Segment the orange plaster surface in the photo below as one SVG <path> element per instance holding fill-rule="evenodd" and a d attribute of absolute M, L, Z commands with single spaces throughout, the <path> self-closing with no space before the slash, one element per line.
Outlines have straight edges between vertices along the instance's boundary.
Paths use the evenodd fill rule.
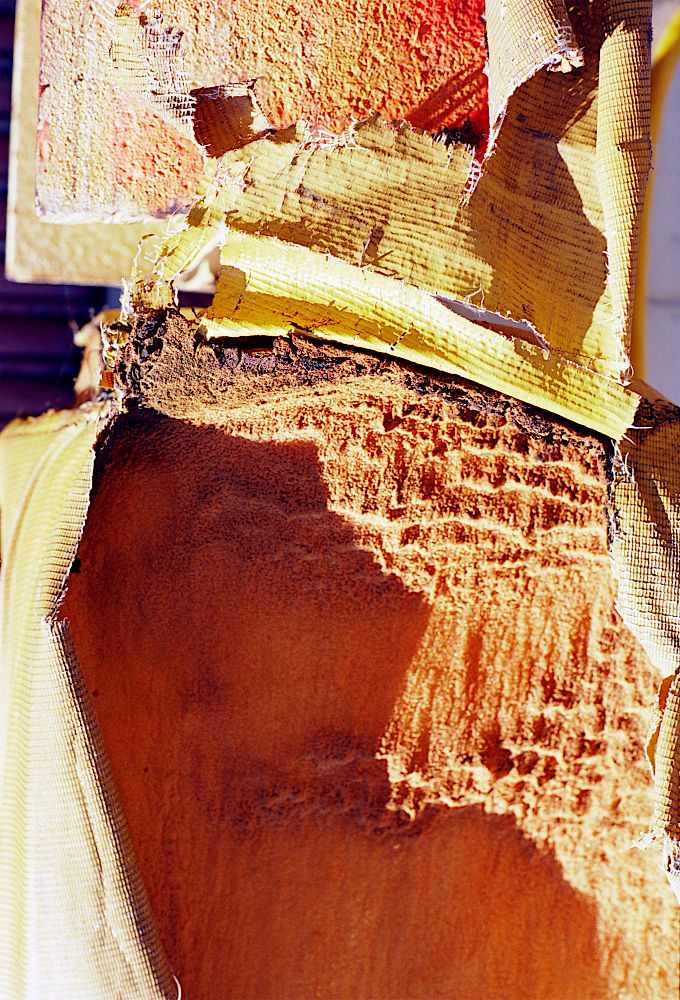
<path fill-rule="evenodd" d="M 410 0 L 326 0 L 320 3 L 309 0 L 280 4 L 274 0 L 235 0 L 230 10 L 230 43 L 227 57 L 234 72 L 260 77 L 258 90 L 266 112 L 277 127 L 288 125 L 300 117 L 335 131 L 375 111 L 387 120 L 404 119 L 428 130 L 459 126 L 469 118 L 483 126 L 485 103 L 483 0 L 435 0 L 429 3 Z M 194 6 L 197 16 L 196 52 L 203 47 L 199 25 L 210 23 L 213 6 L 208 0 L 198 0 Z M 181 3 L 174 14 L 181 21 Z"/>
<path fill-rule="evenodd" d="M 253 357 L 262 374 L 231 377 L 226 360 L 233 348 L 195 344 L 175 354 L 168 339 L 134 362 L 132 374 L 166 411 L 135 410 L 115 423 L 97 461 L 94 496 L 61 614 L 69 619 L 165 948 L 185 994 L 195 1000 L 296 1000 L 300 997 L 455 1000 L 609 1000 L 612 996 L 676 998 L 678 914 L 653 852 L 631 850 L 650 814 L 652 790 L 643 747 L 655 677 L 645 655 L 616 613 L 605 518 L 606 450 L 603 443 L 492 394 L 443 398 L 385 367 L 360 376 L 365 357 L 335 365 L 317 357 L 291 383 L 265 351 Z"/>
<path fill-rule="evenodd" d="M 72 0 L 46 0 L 43 10 L 38 194 L 46 216 L 133 217 L 168 214 L 187 205 L 200 172 L 201 148 L 191 138 L 191 122 L 184 131 L 154 105 L 155 95 L 175 88 L 186 97 L 190 89 L 254 80 L 256 96 L 271 124 L 278 129 L 304 118 L 316 129 L 336 132 L 375 111 L 389 121 L 404 119 L 429 131 L 464 127 L 466 138 L 481 139 L 487 123 L 483 0 L 460 0 L 456 3 L 371 0 L 294 1 L 282 5 L 272 0 L 235 0 L 227 5 L 208 0 L 101 5 L 86 18 Z M 150 21 L 161 26 L 152 50 L 145 46 L 144 32 Z M 167 34 L 168 51 L 159 54 L 157 38 Z"/>
<path fill-rule="evenodd" d="M 128 101 L 123 98 L 116 108 L 116 117 L 111 123 L 111 163 L 113 184 L 136 204 L 147 198 L 160 203 L 172 192 L 180 208 L 191 202 L 203 171 L 204 159 L 192 141 L 147 108 Z"/>

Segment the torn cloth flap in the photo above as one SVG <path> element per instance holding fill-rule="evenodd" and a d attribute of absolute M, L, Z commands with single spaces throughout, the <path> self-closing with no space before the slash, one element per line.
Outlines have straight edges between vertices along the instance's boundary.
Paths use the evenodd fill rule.
<path fill-rule="evenodd" d="M 89 695 L 85 687 L 67 624 L 57 620 L 57 611 L 87 514 L 94 457 L 93 444 L 107 417 L 107 404 L 12 423 L 3 433 L 0 443 L 0 505 L 2 512 L 0 712 L 0 999 L 34 1000 L 38 998 L 174 1000 L 178 993 L 157 938 Z"/>
<path fill-rule="evenodd" d="M 493 145 L 471 194 L 468 183 L 476 168 L 472 151 L 461 145 L 447 147 L 407 125 L 389 126 L 373 117 L 336 137 L 316 133 L 303 124 L 232 151 L 208 165 L 185 231 L 169 239 L 147 269 L 176 280 L 218 238 L 220 225 L 320 251 L 356 265 L 404 280 L 425 290 L 471 303 L 531 326 L 547 345 L 569 360 L 618 379 L 626 373 L 642 198 L 650 163 L 649 124 L 649 4 L 574 4 L 568 18 L 561 2 L 489 4 L 491 92 L 495 100 Z"/>

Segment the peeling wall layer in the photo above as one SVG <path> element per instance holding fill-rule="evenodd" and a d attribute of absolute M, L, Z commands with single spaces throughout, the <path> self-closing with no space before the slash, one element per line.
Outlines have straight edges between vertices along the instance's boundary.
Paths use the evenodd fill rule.
<path fill-rule="evenodd" d="M 160 275 L 178 276 L 225 224 L 238 231 L 271 237 L 283 244 L 278 252 L 283 258 L 288 243 L 331 255 L 373 273 L 392 276 L 429 291 L 459 299 L 530 324 L 550 347 L 569 359 L 609 375 L 620 371 L 620 344 L 613 329 L 605 254 L 604 222 L 594 177 L 594 158 L 576 148 L 577 188 L 564 164 L 564 148 L 553 137 L 537 143 L 517 121 L 524 117 L 520 106 L 512 106 L 496 150 L 469 201 L 461 205 L 473 155 L 465 146 L 447 147 L 406 126 L 396 131 L 376 120 L 356 126 L 334 145 L 319 145 L 302 129 L 290 130 L 226 155 L 209 169 L 185 230 L 165 241 L 157 266 Z M 233 263 L 224 252 L 222 264 Z"/>
<path fill-rule="evenodd" d="M 422 4 L 406 0 L 387 4 L 374 0 L 362 4 L 322 0 L 296 0 L 283 10 L 270 0 L 232 0 L 224 4 L 211 0 L 118 4 L 114 0 L 78 5 L 69 0 L 45 0 L 42 22 L 41 92 L 38 152 L 38 198 L 42 211 L 51 218 L 80 215 L 82 220 L 117 215 L 129 218 L 164 215 L 187 207 L 202 167 L 201 151 L 192 126 L 195 88 L 207 94 L 226 85 L 255 81 L 265 115 L 274 127 L 284 127 L 303 117 L 321 133 L 338 132 L 358 118 L 376 111 L 388 119 L 407 119 L 429 130 L 466 126 L 473 137 L 482 133 L 486 122 L 486 91 L 483 0 L 460 0 Z"/>
<path fill-rule="evenodd" d="M 649 163 L 649 61 L 637 56 L 645 38 L 645 11 L 637 6 L 633 25 L 622 24 L 623 13 L 585 3 L 570 8 L 569 37 L 579 40 L 577 51 L 556 26 L 524 68 L 525 80 L 506 80 L 507 60 L 518 40 L 509 27 L 521 12 L 509 3 L 503 26 L 496 24 L 490 74 L 497 60 L 505 101 L 499 109 L 491 148 L 481 168 L 473 151 L 462 145 L 447 147 L 405 124 L 391 127 L 375 117 L 336 136 L 320 136 L 305 125 L 274 133 L 209 161 L 185 228 L 142 253 L 137 278 L 174 281 L 222 244 L 221 266 L 234 267 L 225 238 L 226 228 L 278 241 L 280 258 L 290 256 L 290 244 L 341 259 L 372 274 L 388 275 L 438 295 L 459 299 L 530 326 L 539 342 L 567 360 L 620 381 L 629 377 L 629 343 L 641 204 Z M 303 286 L 321 265 L 309 257 L 295 280 Z M 626 44 L 614 43 L 624 32 Z"/>
<path fill-rule="evenodd" d="M 655 855 L 630 849 L 651 809 L 653 791 L 642 753 L 655 671 L 614 608 L 615 586 L 606 542 L 610 444 L 496 393 L 366 353 L 293 339 L 205 342 L 175 315 L 143 319 L 118 360 L 125 407 L 98 446 L 90 511 L 60 616 L 71 625 L 165 950 L 186 993 L 194 997 L 367 996 L 554 998 L 676 996 L 678 913 L 658 874 Z"/>
<path fill-rule="evenodd" d="M 320 338 L 369 349 L 465 377 L 516 396 L 617 439 L 631 422 L 640 398 L 637 393 L 554 352 L 537 339 L 530 328 L 505 330 L 501 315 L 465 308 L 467 304 L 426 293 L 409 283 L 304 248 L 282 245 L 275 239 L 225 233 L 220 251 L 223 264 L 211 306 L 196 313 L 195 324 L 207 337 L 254 335 L 270 337 L 285 334 L 292 325 Z M 170 301 L 161 263 L 157 279 L 147 285 L 151 301 Z"/>
<path fill-rule="evenodd" d="M 49 0 L 44 9 L 37 187 L 40 209 L 52 218 L 136 218 L 189 209 L 207 157 L 217 152 L 203 134 L 206 106 L 219 96 L 225 83 L 261 81 L 263 117 L 279 129 L 302 117 L 308 121 L 312 147 L 336 148 L 341 127 L 375 111 L 393 124 L 404 120 L 432 132 L 445 125 L 457 131 L 471 116 L 469 94 L 483 95 L 480 74 L 484 55 L 480 11 L 474 3 L 388 8 L 376 2 L 358 12 L 353 5 L 326 3 L 288 8 L 291 25 L 279 31 L 280 16 L 267 8 L 195 6 L 189 35 L 194 51 L 223 39 L 224 58 L 207 61 L 206 66 L 242 65 L 223 80 L 197 80 L 182 50 L 183 29 L 163 20 L 163 7 L 99 4 L 65 18 L 63 0 Z M 649 126 L 651 2 L 532 0 L 489 0 L 487 11 L 492 127 L 484 165 L 485 191 L 460 210 L 460 195 L 478 179 L 484 143 L 477 132 L 477 156 L 466 178 L 443 182 L 429 208 L 441 215 L 442 231 L 459 212 L 463 239 L 428 235 L 464 288 L 456 294 L 489 299 L 488 307 L 534 324 L 540 336 L 572 358 L 616 377 L 627 374 L 641 204 L 651 161 Z M 290 189 L 284 202 L 274 207 L 260 191 L 255 210 L 267 212 L 267 226 L 282 225 L 281 236 L 308 245 L 309 234 L 284 234 L 288 213 L 307 215 L 304 187 Z M 314 81 L 325 73 L 322 55 L 333 61 L 350 40 L 359 40 L 362 56 L 334 69 L 316 104 Z M 391 193 L 389 234 L 380 253 L 389 269 L 390 235 L 413 220 Z M 385 228 L 383 190 L 372 229 L 362 243 L 375 250 Z M 374 97 L 388 92 L 371 75 L 377 64 L 397 104 Z M 334 47 L 334 32 L 347 16 L 356 24 Z M 401 80 L 418 107 L 406 107 L 397 96 Z M 273 57 L 286 79 L 266 72 Z M 316 19 L 328 19 L 332 31 L 317 32 Z M 262 45 L 257 65 L 250 63 L 252 45 Z M 323 116 L 339 109 L 330 132 Z M 346 225 L 340 204 L 334 222 Z M 413 164 L 412 183 L 418 184 L 418 164 Z M 204 112 L 196 120 L 198 92 Z M 555 288 L 545 285 L 554 274 Z"/>

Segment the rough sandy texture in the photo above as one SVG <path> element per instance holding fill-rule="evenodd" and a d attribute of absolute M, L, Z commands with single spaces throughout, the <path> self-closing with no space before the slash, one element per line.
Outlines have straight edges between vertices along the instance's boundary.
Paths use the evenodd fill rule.
<path fill-rule="evenodd" d="M 71 623 L 165 947 L 188 998 L 228 998 L 556 998 L 676 998 L 678 915 L 653 855 L 630 849 L 651 814 L 652 792 L 642 747 L 656 680 L 642 650 L 615 613 L 605 511 L 609 448 L 601 441 L 497 395 L 368 356 L 286 340 L 269 349 L 188 342 L 180 324 L 163 327 L 156 316 L 124 354 L 121 376 L 137 395 L 99 446 L 92 505 L 62 611 Z"/>
<path fill-rule="evenodd" d="M 227 81 L 259 77 L 258 90 L 265 111 L 276 127 L 285 127 L 303 116 L 315 125 L 339 131 L 355 118 L 378 112 L 388 119 L 404 119 L 429 130 L 459 126 L 470 119 L 479 130 L 487 125 L 483 4 L 482 0 L 397 0 L 388 4 L 381 0 L 293 0 L 282 7 L 276 0 L 236 0 L 228 5 L 209 0 L 183 0 L 162 6 L 171 20 L 186 33 L 187 70 L 200 86 L 216 83 L 215 72 L 223 73 Z"/>

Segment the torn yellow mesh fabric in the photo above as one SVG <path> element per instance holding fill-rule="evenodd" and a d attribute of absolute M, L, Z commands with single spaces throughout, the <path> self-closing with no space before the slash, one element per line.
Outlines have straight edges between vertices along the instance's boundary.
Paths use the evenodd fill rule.
<path fill-rule="evenodd" d="M 616 437 L 632 422 L 639 400 L 637 394 L 606 378 L 569 363 L 531 343 L 480 327 L 413 286 L 353 267 L 331 257 L 319 255 L 299 247 L 283 246 L 275 239 L 234 234 L 225 235 L 222 251 L 224 262 L 212 305 L 203 315 L 198 328 L 209 336 L 282 336 L 296 326 L 317 337 L 383 353 L 468 378 L 526 401 L 541 404 L 555 413 Z"/>
<path fill-rule="evenodd" d="M 655 773 L 656 801 L 651 834 L 666 843 L 665 867 L 680 901 L 680 859 L 677 852 L 680 839 L 680 463 L 680 410 L 663 400 L 641 405 L 635 424 L 619 445 L 610 497 L 611 548 L 618 585 L 617 605 L 625 621 L 641 642 L 652 661 L 666 679 L 660 686 L 658 708 L 652 724 L 647 751 Z"/>
<path fill-rule="evenodd" d="M 516 117 L 531 115 L 518 108 L 513 119 L 509 114 L 493 153 L 468 203 L 462 201 L 471 167 L 471 153 L 464 147 L 447 148 L 406 125 L 397 132 L 376 120 L 355 127 L 335 148 L 307 140 L 304 128 L 245 147 L 212 164 L 203 196 L 189 217 L 189 228 L 166 242 L 152 270 L 171 280 L 180 274 L 206 246 L 219 239 L 226 222 L 231 229 L 267 236 L 338 258 L 361 269 L 403 280 L 427 291 L 466 301 L 531 325 L 550 346 L 564 357 L 603 374 L 616 375 L 621 371 L 620 347 L 613 333 L 606 272 L 604 222 L 594 177 L 593 150 L 584 158 L 578 145 L 561 151 L 552 137 L 530 140 L 525 129 L 516 127 Z M 564 160 L 573 156 L 583 189 L 580 193 Z M 311 256 L 306 271 L 315 267 Z"/>
<path fill-rule="evenodd" d="M 680 416 L 674 407 L 657 404 L 656 408 L 645 405 L 637 418 L 642 429 L 631 431 L 619 445 L 620 457 L 616 464 L 612 490 L 613 524 L 612 552 L 619 571 L 618 605 L 624 617 L 636 633 L 652 660 L 665 675 L 680 667 L 680 636 L 678 612 L 680 605 L 680 468 L 675 459 L 680 450 Z"/>
<path fill-rule="evenodd" d="M 302 125 L 228 153 L 211 163 L 186 229 L 165 241 L 143 268 L 156 279 L 174 280 L 222 237 L 226 226 L 333 256 L 368 271 L 389 275 L 428 291 L 466 301 L 530 325 L 552 350 L 584 367 L 619 379 L 628 369 L 628 353 L 641 202 L 650 162 L 649 121 L 649 4 L 573 4 L 567 18 L 561 4 L 489 4 L 488 16 L 493 43 L 489 67 L 494 127 L 493 142 L 473 191 L 467 190 L 476 168 L 471 152 L 463 146 L 448 148 L 406 125 L 392 128 L 376 120 L 361 124 L 334 140 L 318 136 Z M 528 39 L 520 57 L 513 56 L 519 36 Z M 435 343 L 431 363 L 438 367 Z M 317 266 L 310 257 L 306 271 Z"/>
<path fill-rule="evenodd" d="M 542 67 L 568 72 L 572 67 L 583 67 L 583 52 L 575 36 L 568 12 L 563 0 L 549 0 L 549 2 L 505 5 L 500 3 L 488 4 L 486 9 L 487 39 L 489 55 L 489 115 L 492 138 L 496 135 L 504 117 L 509 99 L 517 88 L 528 80 Z"/>
<path fill-rule="evenodd" d="M 52 413 L 31 421 L 17 421 L 3 431 L 0 449 L 0 503 L 2 511 L 2 664 L 0 710 L 0 997 L 6 1000 L 41 997 L 105 1000 L 120 996 L 159 1000 L 178 995 L 158 943 L 90 701 L 66 623 L 57 621 L 57 610 L 88 510 L 94 453 L 93 443 L 106 418 L 106 410 L 93 405 L 72 412 Z"/>
<path fill-rule="evenodd" d="M 600 189 L 604 212 L 613 312 L 613 329 L 623 346 L 625 358 L 629 355 L 643 197 L 651 165 L 650 116 L 651 80 L 651 3 L 608 0 L 603 4 L 603 39 L 600 57 L 600 94 L 598 105 L 596 154 Z"/>
<path fill-rule="evenodd" d="M 176 32 L 163 25 L 159 11 L 152 11 L 143 25 L 136 10 L 130 4 L 122 3 L 108 12 L 111 19 L 108 24 L 111 37 L 110 52 L 113 73 L 118 85 L 137 100 L 162 114 L 166 119 L 193 139 L 192 115 L 193 101 L 189 91 L 189 82 L 183 62 L 178 56 L 179 39 Z M 102 4 L 100 11 L 105 10 Z"/>

